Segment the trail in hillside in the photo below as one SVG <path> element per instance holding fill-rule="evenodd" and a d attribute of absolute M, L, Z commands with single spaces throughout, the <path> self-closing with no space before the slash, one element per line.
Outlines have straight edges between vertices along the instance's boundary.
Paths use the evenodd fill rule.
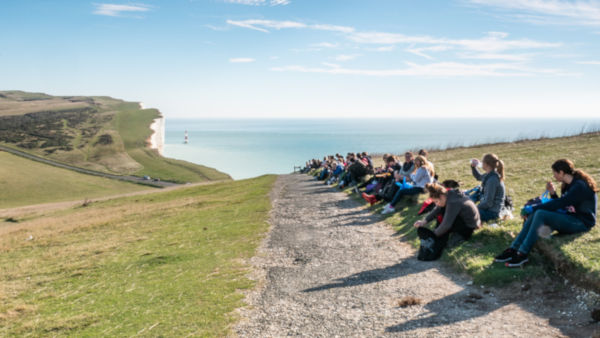
<path fill-rule="evenodd" d="M 416 260 L 413 248 L 396 237 L 392 229 L 354 200 L 303 175 L 287 175 L 279 177 L 273 192 L 272 228 L 257 256 L 252 259 L 254 269 L 253 278 L 258 281 L 258 287 L 247 295 L 249 306 L 240 310 L 240 320 L 234 330 L 237 335 L 247 337 L 303 336 L 317 337 L 324 336 L 355 337 L 378 336 L 492 336 L 523 337 L 592 336 L 599 324 L 591 323 L 589 312 L 576 298 L 578 293 L 558 280 L 546 280 L 528 289 L 517 284 L 500 289 L 472 285 L 468 276 L 459 275 L 439 262 L 423 262 Z M 399 306 L 399 301 L 412 296 L 420 304 L 404 307 Z"/>

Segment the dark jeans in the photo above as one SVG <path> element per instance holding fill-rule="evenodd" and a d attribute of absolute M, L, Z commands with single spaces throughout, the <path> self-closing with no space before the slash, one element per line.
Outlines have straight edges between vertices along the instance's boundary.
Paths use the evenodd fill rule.
<path fill-rule="evenodd" d="M 452 226 L 448 232 L 439 237 L 443 244 L 444 248 L 447 244 L 450 234 L 453 233 L 460 235 L 464 240 L 468 240 L 473 235 L 474 229 L 467 226 L 464 221 L 461 217 L 456 217 L 456 218 Z"/>
<path fill-rule="evenodd" d="M 492 220 L 498 219 L 499 217 L 499 213 L 488 210 L 482 209 L 478 206 L 479 213 L 480 215 L 480 219 L 482 222 L 486 222 Z"/>
<path fill-rule="evenodd" d="M 416 195 L 424 193 L 424 189 L 420 187 L 411 187 L 413 188 L 402 189 L 398 190 L 395 195 L 390 204 L 393 208 L 401 199 L 401 198 L 405 196 Z"/>
<path fill-rule="evenodd" d="M 537 240 L 538 238 L 538 229 L 543 225 L 549 226 L 552 230 L 556 230 L 560 233 L 567 234 L 573 234 L 588 231 L 589 229 L 581 220 L 574 216 L 566 214 L 543 210 L 538 210 L 531 214 L 524 223 L 521 231 L 511 245 L 512 248 L 524 254 L 528 254 Z"/>

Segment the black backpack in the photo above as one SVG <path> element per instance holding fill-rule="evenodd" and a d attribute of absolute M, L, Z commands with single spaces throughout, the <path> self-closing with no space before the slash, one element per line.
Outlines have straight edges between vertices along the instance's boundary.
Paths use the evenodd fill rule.
<path fill-rule="evenodd" d="M 442 240 L 435 235 L 433 231 L 427 228 L 423 227 L 419 227 L 417 230 L 418 237 L 420 238 L 420 245 L 417 257 L 418 260 L 425 261 L 430 261 L 437 260 L 441 255 L 443 250 L 444 244 Z"/>

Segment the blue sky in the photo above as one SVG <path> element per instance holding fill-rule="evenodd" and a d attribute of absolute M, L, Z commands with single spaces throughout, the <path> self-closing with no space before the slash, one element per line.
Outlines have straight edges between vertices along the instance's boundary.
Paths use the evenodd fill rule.
<path fill-rule="evenodd" d="M 142 102 L 147 106 L 159 108 L 166 117 L 397 117 L 600 117 L 600 1 L 532 0 L 385 1 L 379 0 L 191 0 L 120 2 L 52 1 L 8 0 L 0 4 L 0 88 L 44 92 L 56 95 L 105 95 Z"/>

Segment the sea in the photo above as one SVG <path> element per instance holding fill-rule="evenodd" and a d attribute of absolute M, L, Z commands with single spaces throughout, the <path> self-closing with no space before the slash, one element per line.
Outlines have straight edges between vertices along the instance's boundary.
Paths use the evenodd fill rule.
<path fill-rule="evenodd" d="M 164 121 L 164 136 L 163 155 L 215 168 L 230 175 L 237 180 L 268 174 L 283 174 L 293 172 L 295 167 L 304 165 L 307 160 L 337 153 L 344 155 L 349 152 L 390 153 L 401 154 L 408 150 L 422 149 L 434 149 L 547 137 L 556 137 L 600 130 L 600 119 L 435 119 L 387 119 L 383 118 L 363 119 L 168 119 Z M 187 130 L 188 143 L 183 142 Z"/>

